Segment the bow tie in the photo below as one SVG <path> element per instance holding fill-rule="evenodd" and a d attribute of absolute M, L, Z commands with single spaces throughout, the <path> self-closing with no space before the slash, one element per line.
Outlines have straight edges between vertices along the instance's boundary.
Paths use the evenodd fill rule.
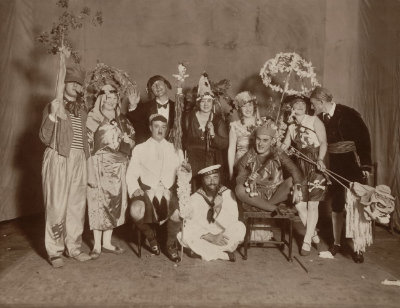
<path fill-rule="evenodd" d="M 157 102 L 157 107 L 158 109 L 162 108 L 166 109 L 168 105 L 168 102 L 164 104 L 161 104 Z"/>
<path fill-rule="evenodd" d="M 324 122 L 328 122 L 331 118 L 331 117 L 328 113 L 324 113 L 323 116 L 323 120 Z"/>

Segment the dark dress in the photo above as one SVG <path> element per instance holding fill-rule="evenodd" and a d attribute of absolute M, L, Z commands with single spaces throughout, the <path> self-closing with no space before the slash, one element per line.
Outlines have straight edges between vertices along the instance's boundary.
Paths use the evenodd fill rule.
<path fill-rule="evenodd" d="M 364 181 L 362 171 L 369 170 L 372 164 L 371 155 L 371 145 L 369 132 L 367 127 L 362 119 L 360 114 L 355 110 L 345 105 L 336 104 L 333 116 L 329 119 L 321 114 L 319 116 L 324 123 L 326 128 L 328 147 L 330 170 L 338 174 L 352 182 L 358 182 L 362 183 Z M 330 189 L 332 197 L 332 211 L 339 212 L 343 211 L 345 203 L 345 189 L 333 179 Z M 348 141 L 354 142 L 355 147 L 355 151 L 347 151 L 343 153 L 339 153 L 335 148 L 338 143 Z M 348 186 L 347 182 L 343 184 Z"/>
<path fill-rule="evenodd" d="M 223 167 L 222 182 L 226 182 L 226 174 L 227 166 L 226 161 L 228 144 L 229 144 L 227 125 L 220 115 L 214 115 L 212 122 L 214 126 L 215 136 L 210 139 L 209 145 L 207 148 L 207 132 L 200 129 L 200 125 L 196 115 L 196 111 L 192 111 L 188 115 L 185 121 L 184 140 L 184 145 L 190 163 L 192 168 L 192 175 L 197 175 L 198 171 L 207 166 L 217 164 L 221 164 Z M 193 188 L 197 188 L 196 180 L 195 179 Z"/>

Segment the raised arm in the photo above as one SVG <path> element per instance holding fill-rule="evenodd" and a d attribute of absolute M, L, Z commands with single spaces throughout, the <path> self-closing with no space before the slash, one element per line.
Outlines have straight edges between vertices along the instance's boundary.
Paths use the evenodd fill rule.
<path fill-rule="evenodd" d="M 39 137 L 44 144 L 48 146 L 50 145 L 54 130 L 55 126 L 55 122 L 57 121 L 57 116 L 60 116 L 59 110 L 63 109 L 64 112 L 62 113 L 61 118 L 65 120 L 66 116 L 63 107 L 63 100 L 64 84 L 66 73 L 66 58 L 70 57 L 70 52 L 67 48 L 63 47 L 60 51 L 59 68 L 57 78 L 56 86 L 55 97 L 45 108 L 42 115 L 42 121 L 39 133 Z"/>

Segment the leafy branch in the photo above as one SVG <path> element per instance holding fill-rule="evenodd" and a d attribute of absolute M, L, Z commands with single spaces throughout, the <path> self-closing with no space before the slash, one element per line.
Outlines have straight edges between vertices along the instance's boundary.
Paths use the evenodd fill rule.
<path fill-rule="evenodd" d="M 58 53 L 61 47 L 68 47 L 71 51 L 72 59 L 73 57 L 75 63 L 79 63 L 81 59 L 79 53 L 72 48 L 72 44 L 69 37 L 71 30 L 81 29 L 86 21 L 95 26 L 100 26 L 103 22 L 102 12 L 98 11 L 91 17 L 91 10 L 89 7 L 85 7 L 77 14 L 68 10 L 69 0 L 60 0 L 55 4 L 63 10 L 62 14 L 58 17 L 58 22 L 53 23 L 51 30 L 43 32 L 37 37 L 37 40 L 47 46 L 47 52 L 54 55 Z"/>

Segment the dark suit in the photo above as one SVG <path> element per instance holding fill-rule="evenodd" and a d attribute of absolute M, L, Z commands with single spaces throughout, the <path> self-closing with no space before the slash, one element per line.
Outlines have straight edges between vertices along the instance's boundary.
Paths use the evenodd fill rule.
<path fill-rule="evenodd" d="M 127 117 L 130 121 L 135 129 L 135 140 L 136 144 L 142 143 L 148 139 L 151 135 L 149 127 L 149 117 L 153 114 L 158 113 L 157 103 L 155 99 L 154 99 L 145 103 L 139 103 L 136 109 L 127 113 Z M 175 102 L 169 99 L 168 103 L 169 105 L 169 113 L 168 126 L 166 136 L 167 140 L 174 123 L 175 119 Z"/>
<path fill-rule="evenodd" d="M 322 114 L 319 115 L 320 119 L 324 122 L 326 130 L 328 146 L 329 160 L 329 169 L 352 182 L 363 182 L 363 177 L 362 170 L 369 170 L 371 165 L 371 145 L 369 132 L 367 127 L 362 119 L 360 114 L 355 110 L 345 105 L 337 104 L 336 105 L 332 118 L 324 118 Z M 332 210 L 335 212 L 342 212 L 345 204 L 345 191 L 343 187 L 335 181 L 332 181 L 332 185 L 330 189 L 332 197 Z M 344 153 L 333 153 L 329 150 L 330 146 L 342 141 L 352 141 L 355 145 L 356 151 L 351 151 Z"/>

